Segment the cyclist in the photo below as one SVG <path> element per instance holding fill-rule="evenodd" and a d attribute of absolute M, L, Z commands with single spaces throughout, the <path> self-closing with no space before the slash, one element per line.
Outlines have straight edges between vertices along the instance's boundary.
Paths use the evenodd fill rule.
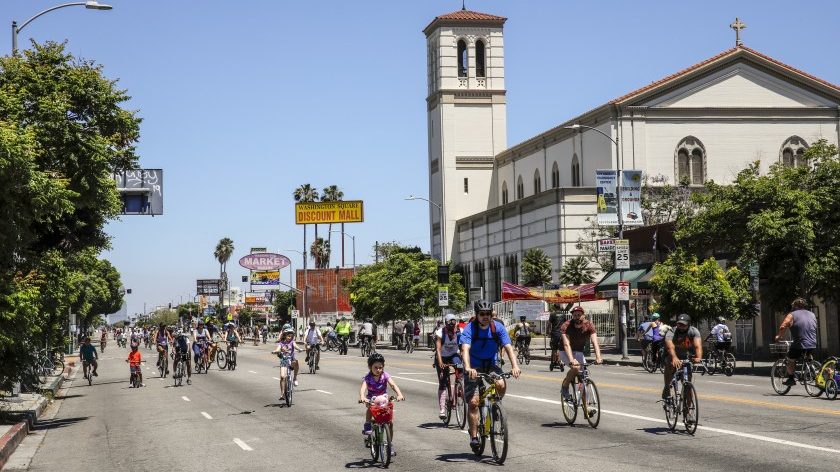
<path fill-rule="evenodd" d="M 193 332 L 192 346 L 194 355 L 194 361 L 197 365 L 202 360 L 201 357 L 207 349 L 210 335 L 206 328 L 203 320 L 199 320 L 196 328 Z"/>
<path fill-rule="evenodd" d="M 373 336 L 373 324 L 370 319 L 365 319 L 358 331 L 359 338 L 361 343 L 367 342 L 370 343 L 372 352 L 376 350 L 372 342 Z"/>
<path fill-rule="evenodd" d="M 600 348 L 595 327 L 590 321 L 586 320 L 584 309 L 578 305 L 571 309 L 572 318 L 564 322 L 559 329 L 561 336 L 563 349 L 560 355 L 562 361 L 570 367 L 568 372 L 562 383 L 562 398 L 566 401 L 571 401 L 570 385 L 579 372 L 581 365 L 586 363 L 583 351 L 587 340 L 590 340 L 595 351 L 595 364 L 602 363 Z"/>
<path fill-rule="evenodd" d="M 300 352 L 302 351 L 296 344 L 294 340 L 295 334 L 294 329 L 288 324 L 283 329 L 278 342 L 272 354 L 280 354 L 281 358 L 280 384 L 281 398 L 285 395 L 285 384 L 288 373 L 287 369 L 292 368 L 294 373 L 293 381 L 295 386 L 298 386 L 298 381 L 299 365 L 295 355 L 295 351 Z"/>
<path fill-rule="evenodd" d="M 647 332 L 651 322 L 649 317 L 645 314 L 644 320 L 638 327 L 636 334 L 636 340 L 639 341 L 643 352 L 651 342 L 650 338 L 651 334 Z"/>
<path fill-rule="evenodd" d="M 792 341 L 787 357 L 787 373 L 788 377 L 783 384 L 790 386 L 795 385 L 796 381 L 794 377 L 796 360 L 805 357 L 809 357 L 811 353 L 817 346 L 816 332 L 817 330 L 817 323 L 815 314 L 807 309 L 807 302 L 802 298 L 797 298 L 792 303 L 792 311 L 786 315 L 779 328 L 778 334 L 775 336 L 775 340 L 779 341 L 785 330 L 790 329 Z"/>
<path fill-rule="evenodd" d="M 80 356 L 83 362 L 83 370 L 86 375 L 90 375 L 89 370 L 92 365 L 93 368 L 92 376 L 98 376 L 97 371 L 98 365 L 97 361 L 98 357 L 95 346 L 92 345 L 90 341 L 90 337 L 85 336 L 83 344 L 80 348 Z"/>
<path fill-rule="evenodd" d="M 230 358 L 230 353 L 231 351 L 235 352 L 237 350 L 237 346 L 241 343 L 242 339 L 233 322 L 228 322 L 226 325 L 225 339 L 227 343 L 227 350 L 228 358 Z"/>
<path fill-rule="evenodd" d="M 718 317 L 717 320 L 718 324 L 713 327 L 705 340 L 709 341 L 714 338 L 715 342 L 715 350 L 726 352 L 731 346 L 731 332 L 725 322 L 726 321 L 724 317 Z"/>
<path fill-rule="evenodd" d="M 560 352 L 563 348 L 562 336 L 560 332 L 560 328 L 564 322 L 561 314 L 556 310 L 559 306 L 555 305 L 555 311 L 552 311 L 547 324 L 547 332 L 550 333 L 550 347 L 552 351 L 552 359 L 549 361 L 555 365 L 560 365 Z"/>
<path fill-rule="evenodd" d="M 162 360 L 168 353 L 168 349 L 173 340 L 170 332 L 165 328 L 164 323 L 159 323 L 155 336 L 156 348 L 158 353 L 157 366 L 159 368 Z M 169 374 L 168 367 L 164 375 L 165 376 Z"/>
<path fill-rule="evenodd" d="M 513 378 L 519 378 L 520 370 L 512 347 L 510 338 L 503 324 L 493 318 L 492 305 L 483 299 L 475 303 L 474 310 L 476 315 L 474 321 L 468 324 L 461 334 L 461 354 L 464 364 L 464 370 L 468 377 L 465 380 L 465 399 L 469 399 L 469 431 L 471 448 L 476 451 L 478 446 L 477 429 L 479 400 L 477 387 L 479 381 L 476 376 L 480 372 L 486 374 L 492 373 L 501 374 L 502 370 L 497 364 L 499 346 L 503 347 L 511 363 Z M 496 383 L 496 392 L 500 399 L 505 395 L 506 385 L 503 379 L 498 379 Z"/>
<path fill-rule="evenodd" d="M 320 350 L 316 347 L 324 342 L 324 340 L 320 332 L 316 327 L 315 321 L 310 321 L 309 326 L 304 339 L 305 340 L 306 356 L 305 363 L 308 363 L 311 355 L 315 355 L 315 362 L 316 370 L 319 370 Z"/>
<path fill-rule="evenodd" d="M 438 395 L 440 410 L 439 415 L 440 419 L 446 419 L 446 389 L 448 381 L 448 365 L 460 365 L 459 332 L 457 325 L 457 321 L 454 314 L 447 314 L 445 317 L 445 324 L 435 332 L 436 353 L 435 358 L 435 365 L 439 380 L 439 386 Z"/>
<path fill-rule="evenodd" d="M 176 357 L 179 357 L 181 361 L 186 363 L 187 369 L 187 385 L 191 384 L 191 363 L 189 353 L 190 349 L 189 345 L 189 341 L 187 337 L 181 329 L 178 329 L 174 338 L 173 347 L 173 361 Z"/>
<path fill-rule="evenodd" d="M 670 361 L 665 363 L 664 376 L 664 386 L 661 399 L 666 400 L 670 397 L 670 391 L 669 387 L 675 373 L 682 365 L 682 359 L 690 351 L 692 355 L 691 362 L 696 363 L 701 362 L 702 354 L 702 347 L 701 336 L 699 330 L 691 325 L 691 319 L 689 315 L 685 314 L 680 314 L 676 319 L 676 323 L 674 327 L 668 331 L 665 337 L 664 344 L 667 356 Z"/>
<path fill-rule="evenodd" d="M 346 346 L 347 341 L 351 331 L 351 324 L 347 321 L 346 317 L 342 316 L 339 322 L 336 323 L 335 331 L 339 339 L 341 344 Z"/>
<path fill-rule="evenodd" d="M 130 366 L 130 373 L 139 376 L 140 387 L 146 387 L 143 383 L 141 366 L 142 358 L 141 354 L 139 350 L 139 344 L 136 342 L 132 342 L 130 346 L 131 350 L 126 361 Z"/>
<path fill-rule="evenodd" d="M 661 317 L 659 313 L 654 313 L 651 316 L 651 320 L 642 335 L 643 339 L 649 339 L 650 353 L 654 365 L 658 365 L 659 359 L 659 351 L 663 345 L 665 334 L 671 328 L 660 321 Z"/>
<path fill-rule="evenodd" d="M 368 405 L 372 403 L 383 404 L 387 404 L 388 400 L 387 393 L 387 388 L 390 386 L 396 394 L 397 401 L 402 401 L 404 398 L 399 388 L 393 379 L 384 369 L 385 359 L 380 353 L 374 353 L 369 356 L 367 361 L 369 369 L 368 374 L 362 379 L 359 402 Z M 365 422 L 363 426 L 363 435 L 369 436 L 372 431 L 372 427 L 371 423 L 372 417 L 369 409 L 367 409 Z M 391 430 L 391 439 L 393 443 L 393 419 L 389 427 Z M 396 454 L 392 443 L 391 454 L 392 456 Z"/>
<path fill-rule="evenodd" d="M 516 338 L 516 347 L 526 353 L 529 349 L 531 338 L 531 330 L 529 325 L 526 320 L 526 316 L 520 316 L 520 322 L 515 325 L 513 332 Z"/>

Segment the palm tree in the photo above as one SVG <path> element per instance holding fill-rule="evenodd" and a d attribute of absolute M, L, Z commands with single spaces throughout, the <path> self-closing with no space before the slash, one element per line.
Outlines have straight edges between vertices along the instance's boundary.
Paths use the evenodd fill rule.
<path fill-rule="evenodd" d="M 214 254 L 215 258 L 220 262 L 220 277 L 223 281 L 223 289 L 227 289 L 226 263 L 230 258 L 234 250 L 234 242 L 229 238 L 225 237 L 220 240 L 215 249 Z"/>
<path fill-rule="evenodd" d="M 594 269 L 589 267 L 589 262 L 584 256 L 577 256 L 567 261 L 560 270 L 559 277 L 559 283 L 566 285 L 568 284 L 579 285 L 594 282 Z"/>
<path fill-rule="evenodd" d="M 310 256 L 314 259 L 316 269 L 324 269 L 329 267 L 329 262 L 331 250 L 330 247 L 330 243 L 322 238 L 318 238 L 310 245 Z"/>
<path fill-rule="evenodd" d="M 551 282 L 551 259 L 546 255 L 542 249 L 535 248 L 526 250 L 523 258 L 522 267 L 522 272 L 524 285 L 529 286 L 540 286 Z"/>
<path fill-rule="evenodd" d="M 337 185 L 331 185 L 324 188 L 322 192 L 321 201 L 324 202 L 335 202 L 343 200 L 344 193 L 339 189 Z M 328 242 L 329 242 L 331 246 L 332 224 L 329 224 Z M 342 237 L 342 266 L 343 264 L 343 238 L 344 226 L 342 222 L 342 229 L 341 227 Z M 329 267 L 329 259 L 327 262 L 327 267 Z"/>
<path fill-rule="evenodd" d="M 313 185 L 307 183 L 300 186 L 293 192 L 293 196 L 295 201 L 301 203 L 308 203 L 315 202 L 319 201 L 319 195 L 318 190 L 311 186 Z M 315 224 L 315 237 L 317 240 L 318 234 L 318 226 L 319 225 Z"/>

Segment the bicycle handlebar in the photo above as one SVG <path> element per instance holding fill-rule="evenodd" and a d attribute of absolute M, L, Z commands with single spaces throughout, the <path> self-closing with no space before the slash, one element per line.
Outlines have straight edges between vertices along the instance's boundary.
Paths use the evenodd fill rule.
<path fill-rule="evenodd" d="M 512 372 L 506 372 L 501 374 L 491 373 L 492 374 L 477 373 L 477 378 L 480 378 L 484 380 L 497 380 L 502 378 L 507 379 L 512 376 Z"/>

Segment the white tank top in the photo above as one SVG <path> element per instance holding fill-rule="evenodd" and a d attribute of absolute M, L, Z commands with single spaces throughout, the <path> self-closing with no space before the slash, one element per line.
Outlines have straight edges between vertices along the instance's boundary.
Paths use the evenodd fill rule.
<path fill-rule="evenodd" d="M 443 328 L 439 328 L 435 333 L 438 338 L 442 340 L 441 355 L 443 357 L 448 357 L 459 354 L 460 351 L 458 341 L 458 336 L 457 329 L 454 335 L 450 338 L 449 334 L 444 332 Z"/>

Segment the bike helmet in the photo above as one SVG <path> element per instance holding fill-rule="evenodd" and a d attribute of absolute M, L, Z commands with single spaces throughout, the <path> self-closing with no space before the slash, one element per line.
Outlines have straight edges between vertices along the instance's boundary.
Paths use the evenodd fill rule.
<path fill-rule="evenodd" d="M 571 309 L 571 313 L 575 314 L 573 313 L 579 312 L 583 314 L 584 312 L 584 310 L 579 304 Z"/>
<path fill-rule="evenodd" d="M 676 322 L 678 324 L 683 324 L 690 325 L 691 323 L 691 319 L 689 315 L 685 314 L 681 314 L 677 317 Z"/>
<path fill-rule="evenodd" d="M 483 311 L 492 311 L 492 306 L 488 301 L 484 300 L 479 300 L 475 302 L 474 306 L 474 310 L 476 314 Z"/>
<path fill-rule="evenodd" d="M 288 323 L 287 323 L 283 325 L 282 329 L 285 333 L 286 330 L 293 330 L 292 326 Z"/>
<path fill-rule="evenodd" d="M 284 335 L 289 333 L 294 334 L 294 329 L 290 327 L 283 329 L 282 334 Z"/>
<path fill-rule="evenodd" d="M 450 321 L 456 320 L 456 316 L 455 315 L 450 313 L 445 316 L 445 322 L 447 322 L 448 323 Z"/>
<path fill-rule="evenodd" d="M 520 321 L 524 321 L 526 320 L 526 316 L 524 315 L 523 315 L 519 317 Z"/>
<path fill-rule="evenodd" d="M 375 362 L 380 362 L 384 365 L 385 361 L 384 357 L 382 354 L 378 353 L 374 353 L 369 356 L 367 361 L 369 369 Z"/>
<path fill-rule="evenodd" d="M 723 316 L 717 318 L 718 323 L 723 324 L 724 324 L 726 320 Z"/>
<path fill-rule="evenodd" d="M 660 318 L 660 314 L 658 313 L 654 313 L 651 315 L 651 319 L 654 320 L 659 320 Z"/>

